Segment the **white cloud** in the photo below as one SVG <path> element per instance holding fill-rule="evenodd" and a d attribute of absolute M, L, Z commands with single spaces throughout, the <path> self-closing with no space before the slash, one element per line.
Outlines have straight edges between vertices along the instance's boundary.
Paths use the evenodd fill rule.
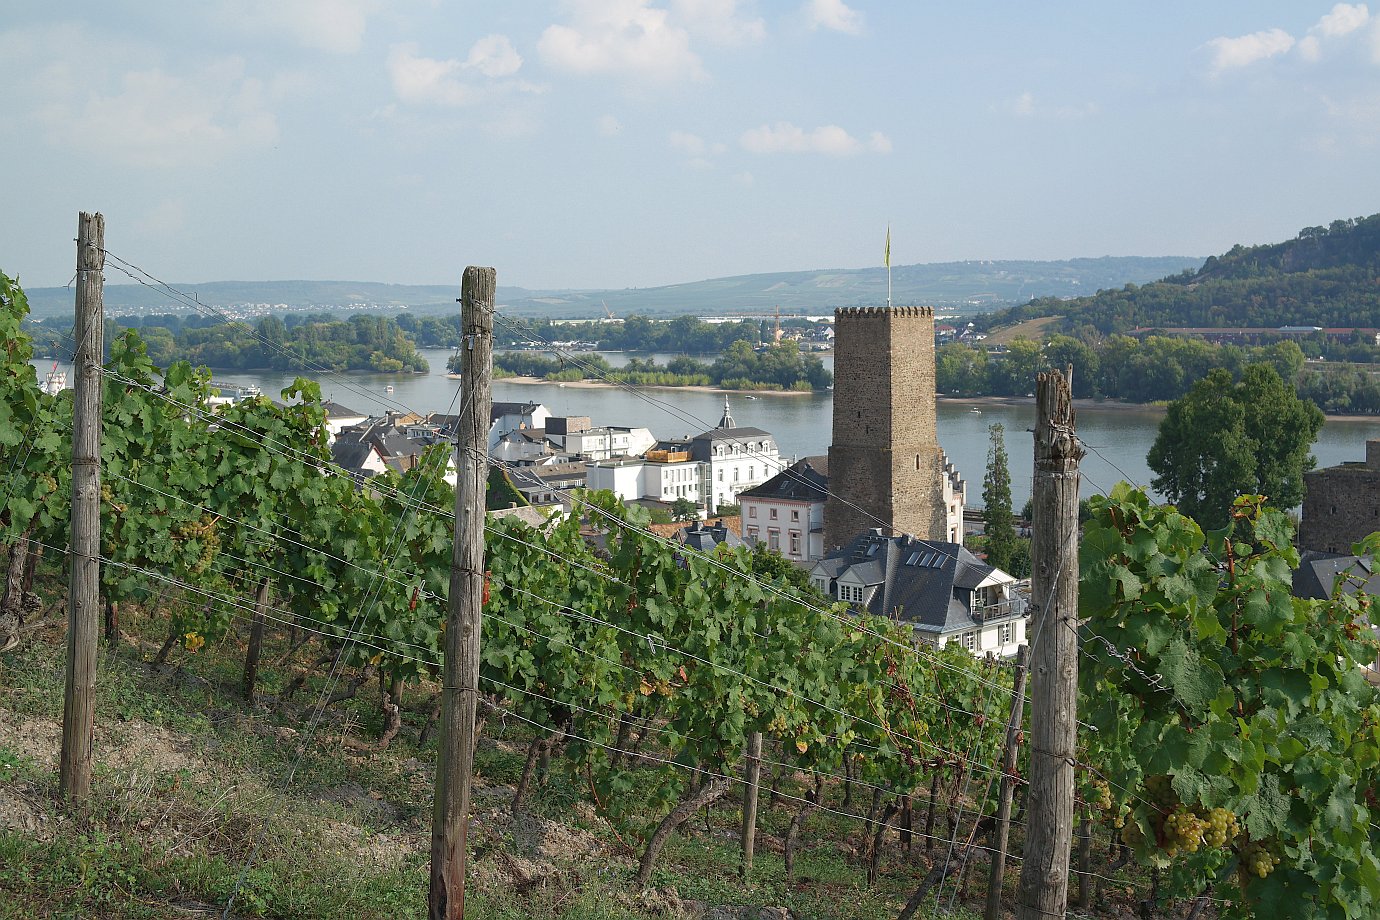
<path fill-rule="evenodd" d="M 1297 53 L 1307 61 L 1314 62 L 1320 59 L 1321 55 L 1321 44 L 1319 39 L 1313 35 L 1308 35 L 1298 41 L 1296 48 Z"/>
<path fill-rule="evenodd" d="M 1031 119 L 1035 118 L 1073 120 L 1096 116 L 1100 110 L 1096 103 L 1090 102 L 1066 105 L 1047 105 L 1038 100 L 1031 91 L 1026 90 L 1013 98 L 991 106 L 993 111 L 1008 113 L 1017 117 Z"/>
<path fill-rule="evenodd" d="M 1337 3 L 1329 13 L 1325 14 L 1311 30 L 1327 38 L 1346 36 L 1364 26 L 1371 18 L 1366 4 Z"/>
<path fill-rule="evenodd" d="M 865 145 L 839 126 L 829 125 L 818 127 L 808 132 L 789 122 L 779 122 L 746 131 L 739 140 L 744 149 L 757 154 L 784 153 L 814 153 L 832 156 L 845 156 L 857 154 L 865 150 Z M 874 133 L 867 146 L 875 152 L 885 153 L 890 151 L 890 141 L 879 133 Z"/>
<path fill-rule="evenodd" d="M 733 182 L 738 185 L 745 188 L 752 187 L 755 183 L 755 176 L 750 172 L 744 171 L 735 174 L 731 177 Z"/>
<path fill-rule="evenodd" d="M 387 61 L 387 69 L 396 96 L 403 102 L 416 105 L 466 106 L 511 90 L 540 92 L 542 88 L 531 84 L 498 79 L 516 74 L 523 61 L 506 37 L 501 35 L 490 35 L 479 40 L 471 48 L 465 60 L 429 58 L 420 54 L 416 42 L 391 45 Z M 472 82 L 463 78 L 477 76 L 489 81 Z"/>
<path fill-rule="evenodd" d="M 1256 62 L 1288 52 L 1296 44 L 1293 36 L 1281 29 L 1275 28 L 1233 38 L 1219 37 L 1206 43 L 1213 53 L 1212 71 L 1219 73 L 1226 70 L 1247 66 Z"/>
<path fill-rule="evenodd" d="M 811 29 L 823 28 L 848 34 L 860 34 L 863 28 L 863 18 L 861 13 L 849 7 L 841 0 L 809 0 L 803 10 Z"/>
<path fill-rule="evenodd" d="M 669 133 L 669 143 L 672 148 L 679 150 L 693 157 L 703 156 L 707 149 L 705 141 L 697 135 L 676 130 Z"/>
<path fill-rule="evenodd" d="M 523 62 L 508 38 L 503 35 L 489 35 L 479 40 L 472 46 L 465 64 L 467 68 L 475 69 L 487 77 L 499 77 L 510 76 L 519 70 Z"/>
<path fill-rule="evenodd" d="M 673 8 L 677 19 L 691 32 L 723 45 L 739 45 L 759 42 L 766 37 L 766 24 L 762 18 L 745 16 L 739 11 L 740 0 L 673 0 Z"/>
<path fill-rule="evenodd" d="M 362 45 L 369 15 L 378 7 L 376 0 L 224 0 L 215 17 L 225 25 L 247 31 L 272 32 L 284 34 L 304 46 L 334 53 L 351 53 L 359 50 Z"/>
<path fill-rule="evenodd" d="M 691 133 L 675 130 L 668 135 L 669 146 L 687 155 L 687 164 L 696 169 L 708 169 L 713 167 L 712 157 L 720 156 L 728 150 L 725 144 L 708 142 L 699 136 Z"/>
<path fill-rule="evenodd" d="M 551 25 L 543 32 L 538 43 L 538 50 L 546 64 L 554 69 L 579 74 L 621 74 L 659 81 L 704 78 L 701 60 L 690 48 L 689 32 L 670 23 L 667 10 L 650 7 L 646 0 L 569 0 L 572 17 L 571 25 Z"/>
<path fill-rule="evenodd" d="M 456 77 L 464 65 L 456 59 L 440 60 L 418 55 L 416 43 L 392 45 L 387 61 L 387 67 L 395 94 L 404 102 L 414 104 L 464 105 L 476 100 L 477 94 Z"/>
<path fill-rule="evenodd" d="M 622 126 L 620 121 L 614 116 L 610 114 L 606 114 L 597 120 L 597 126 L 599 134 L 603 136 L 610 137 L 619 135 L 622 131 Z"/>
<path fill-rule="evenodd" d="M 247 74 L 245 62 L 237 57 L 206 58 L 190 69 L 175 71 L 162 65 L 158 51 L 142 44 L 91 33 L 86 27 L 71 24 L 0 32 L 0 84 L 15 91 L 9 117 L 33 121 L 40 136 L 55 146 L 85 149 L 98 137 L 100 155 L 137 167 L 166 170 L 193 163 L 200 165 L 273 145 L 280 134 L 272 105 L 293 86 L 271 77 L 268 81 Z"/>

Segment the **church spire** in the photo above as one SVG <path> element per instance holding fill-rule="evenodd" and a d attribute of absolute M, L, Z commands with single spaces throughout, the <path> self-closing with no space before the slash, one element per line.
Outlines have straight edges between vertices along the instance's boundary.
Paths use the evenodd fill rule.
<path fill-rule="evenodd" d="M 736 427 L 736 424 L 732 418 L 730 412 L 728 395 L 724 394 L 724 410 L 723 415 L 717 426 L 718 429 L 731 429 Z"/>

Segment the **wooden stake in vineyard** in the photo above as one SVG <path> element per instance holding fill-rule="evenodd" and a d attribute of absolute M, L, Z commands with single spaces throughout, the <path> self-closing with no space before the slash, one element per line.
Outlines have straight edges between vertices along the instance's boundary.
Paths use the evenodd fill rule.
<path fill-rule="evenodd" d="M 1018 740 L 1024 721 L 1028 645 L 1018 646 L 1015 669 L 1012 707 L 1006 731 L 998 805 L 996 835 L 989 872 L 989 885 L 986 905 L 985 920 L 1002 920 L 1001 897 L 1005 873 L 1015 775 L 1019 750 Z"/>
<path fill-rule="evenodd" d="M 428 920 L 459 920 L 463 917 L 468 819 L 470 804 L 480 657 L 481 616 L 484 586 L 484 538 L 488 435 L 492 397 L 492 333 L 496 277 L 495 268 L 466 267 L 461 287 L 462 353 L 461 409 L 456 432 L 457 481 L 454 544 L 450 579 L 443 668 L 442 709 L 433 814 Z"/>
<path fill-rule="evenodd" d="M 1074 815 L 1074 763 L 1076 740 L 1076 698 L 1078 667 L 1078 526 L 1079 462 L 1085 453 L 1077 437 L 1069 381 L 1070 377 L 1057 372 L 1041 373 L 1037 380 L 1037 424 L 1035 429 L 1032 538 L 1031 731 L 1027 829 L 1016 920 L 1044 920 L 1065 915 Z"/>
<path fill-rule="evenodd" d="M 74 372 L 75 377 L 67 653 L 60 776 L 60 794 L 74 801 L 84 801 L 89 795 L 94 724 L 94 693 L 100 625 L 99 589 L 100 579 L 101 406 L 103 339 L 103 215 L 81 212 L 78 229 Z"/>

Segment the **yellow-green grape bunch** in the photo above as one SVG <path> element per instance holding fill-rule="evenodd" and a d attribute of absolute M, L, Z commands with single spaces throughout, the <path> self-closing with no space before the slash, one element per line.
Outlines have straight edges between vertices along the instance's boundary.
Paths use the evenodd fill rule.
<path fill-rule="evenodd" d="M 1206 828 L 1203 833 L 1203 839 L 1209 848 L 1221 848 L 1238 834 L 1239 826 L 1235 815 L 1225 808 L 1215 807 L 1208 812 L 1206 818 Z"/>
<path fill-rule="evenodd" d="M 1109 785 L 1105 780 L 1097 779 L 1092 782 L 1087 798 L 1090 805 L 1106 813 L 1112 811 L 1113 803 Z"/>
<path fill-rule="evenodd" d="M 1271 852 L 1267 843 L 1252 841 L 1243 848 L 1240 855 L 1240 868 L 1242 872 L 1263 879 L 1280 863 L 1280 857 Z"/>
<path fill-rule="evenodd" d="M 1134 820 L 1126 820 L 1121 830 L 1120 836 L 1123 842 L 1128 846 L 1134 849 L 1138 847 L 1144 840 L 1144 834 L 1138 822 Z"/>
<path fill-rule="evenodd" d="M 1207 822 L 1199 818 L 1189 810 L 1181 806 L 1167 816 L 1164 822 L 1164 849 L 1171 857 L 1181 851 L 1192 853 L 1197 852 L 1204 840 L 1204 834 L 1208 826 Z"/>
<path fill-rule="evenodd" d="M 1179 799 L 1172 787 L 1172 777 L 1162 774 L 1147 776 L 1145 780 L 1145 788 L 1150 802 L 1163 811 L 1172 811 L 1179 803 Z"/>

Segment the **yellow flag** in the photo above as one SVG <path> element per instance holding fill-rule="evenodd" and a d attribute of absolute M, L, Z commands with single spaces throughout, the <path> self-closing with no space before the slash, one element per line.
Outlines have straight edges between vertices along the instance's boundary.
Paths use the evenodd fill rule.
<path fill-rule="evenodd" d="M 884 253 L 884 264 L 889 270 L 890 264 L 890 228 L 888 224 Z"/>

